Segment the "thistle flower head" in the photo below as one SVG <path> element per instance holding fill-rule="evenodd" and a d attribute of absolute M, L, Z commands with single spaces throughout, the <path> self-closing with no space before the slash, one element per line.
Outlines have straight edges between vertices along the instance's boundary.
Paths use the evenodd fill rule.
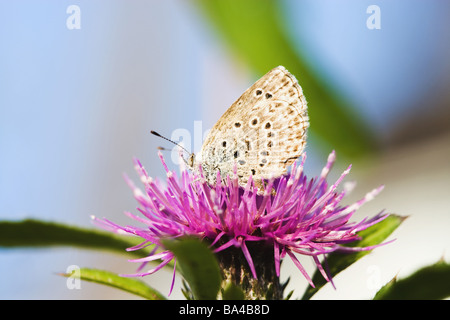
<path fill-rule="evenodd" d="M 349 172 L 351 167 L 344 171 L 334 184 L 329 185 L 326 178 L 335 160 L 335 152 L 329 155 L 327 163 L 318 177 L 309 180 L 302 171 L 306 156 L 303 156 L 300 163 L 295 163 L 288 174 L 265 182 L 264 192 L 260 194 L 251 177 L 245 187 L 239 186 L 236 174 L 224 177 L 217 173 L 217 183 L 213 186 L 208 184 L 201 171 L 197 174 L 189 171 L 182 167 L 179 175 L 169 169 L 160 153 L 160 157 L 167 174 L 166 185 L 150 177 L 138 159 L 134 160 L 136 169 L 146 190 L 139 189 L 127 176 L 126 181 L 132 189 L 139 204 L 139 215 L 127 212 L 129 217 L 141 223 L 144 226 L 120 226 L 106 219 L 95 219 L 114 231 L 136 235 L 144 239 L 141 244 L 127 250 L 137 250 L 154 243 L 156 248 L 147 257 L 131 261 L 143 263 L 135 276 L 143 276 L 153 274 L 175 258 L 171 251 L 157 252 L 161 246 L 161 239 L 194 236 L 205 240 L 218 255 L 240 252 L 252 277 L 256 279 L 261 268 L 260 254 L 254 248 L 259 246 L 269 250 L 271 266 L 265 266 L 273 269 L 278 278 L 280 274 L 280 262 L 286 257 L 290 258 L 310 284 L 314 284 L 299 260 L 298 256 L 310 256 L 325 279 L 331 282 L 331 277 L 323 266 L 320 257 L 337 250 L 349 251 L 370 250 L 374 247 L 356 248 L 342 245 L 359 239 L 357 232 L 365 229 L 388 217 L 382 212 L 370 219 L 366 218 L 359 222 L 351 222 L 350 219 L 355 211 L 381 191 L 382 187 L 373 190 L 360 200 L 350 205 L 341 205 L 341 201 L 346 194 L 346 190 L 338 192 L 337 187 Z M 159 265 L 149 270 L 143 271 L 144 264 L 155 260 L 162 260 Z"/>

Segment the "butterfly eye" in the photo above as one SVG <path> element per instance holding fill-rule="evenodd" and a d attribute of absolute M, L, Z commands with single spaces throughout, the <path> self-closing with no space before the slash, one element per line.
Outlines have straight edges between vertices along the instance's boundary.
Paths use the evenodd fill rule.
<path fill-rule="evenodd" d="M 261 89 L 257 89 L 255 92 L 256 96 L 260 96 L 263 92 Z"/>
<path fill-rule="evenodd" d="M 265 128 L 268 129 L 272 128 L 271 127 L 271 123 L 269 122 L 268 122 L 265 124 Z"/>
<path fill-rule="evenodd" d="M 241 123 L 239 122 L 237 122 L 234 124 L 236 128 L 237 128 L 241 127 Z"/>
<path fill-rule="evenodd" d="M 266 93 L 265 96 L 266 99 L 268 99 L 272 98 L 272 94 L 270 93 Z"/>

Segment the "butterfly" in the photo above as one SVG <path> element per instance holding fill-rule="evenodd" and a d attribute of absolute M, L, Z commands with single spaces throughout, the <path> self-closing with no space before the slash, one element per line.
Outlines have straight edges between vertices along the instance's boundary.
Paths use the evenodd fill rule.
<path fill-rule="evenodd" d="M 215 185 L 218 171 L 223 178 L 228 175 L 232 176 L 236 165 L 239 185 L 246 186 L 250 176 L 260 191 L 264 180 L 278 177 L 286 173 L 288 168 L 297 158 L 301 156 L 305 148 L 309 118 L 307 112 L 307 103 L 302 90 L 295 77 L 282 66 L 278 66 L 270 71 L 257 81 L 238 98 L 220 118 L 210 131 L 205 140 L 199 153 L 195 155 L 191 154 L 187 162 L 191 170 L 198 172 L 200 165 L 203 174 L 209 184 Z"/>

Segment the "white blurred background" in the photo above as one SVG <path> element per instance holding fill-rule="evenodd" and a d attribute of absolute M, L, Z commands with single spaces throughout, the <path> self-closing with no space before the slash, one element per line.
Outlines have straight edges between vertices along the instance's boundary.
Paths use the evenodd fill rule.
<path fill-rule="evenodd" d="M 149 134 L 152 129 L 168 136 L 176 129 L 184 128 L 193 133 L 194 121 L 202 121 L 203 130 L 209 129 L 230 104 L 261 75 L 255 75 L 231 54 L 191 1 L 174 0 L 162 1 L 12 1 L 0 0 L 0 220 L 18 220 L 29 217 L 91 227 L 90 215 L 105 217 L 122 224 L 130 223 L 122 211 L 133 211 L 136 204 L 121 174 L 125 172 L 135 178 L 131 157 L 138 157 L 152 176 L 164 176 L 155 149 L 164 142 Z M 355 218 L 376 214 L 383 209 L 409 217 L 392 236 L 396 241 L 371 253 L 335 278 L 337 290 L 328 285 L 314 297 L 320 299 L 370 299 L 379 287 L 395 276 L 402 277 L 443 257 L 448 261 L 450 244 L 450 107 L 450 22 L 448 18 L 450 4 L 439 0 L 423 1 L 292 1 L 282 1 L 291 35 L 315 69 L 325 72 L 352 101 L 379 137 L 384 149 L 378 156 L 355 163 L 348 179 L 358 183 L 348 202 L 359 199 L 367 192 L 381 184 L 387 186 L 376 199 L 362 208 Z M 65 279 L 54 273 L 66 272 L 67 266 L 93 267 L 123 273 L 133 273 L 138 265 L 126 261 L 126 257 L 68 248 L 47 249 L 0 249 L 0 299 L 134 299 L 129 294 L 83 282 L 80 290 L 68 290 Z M 307 173 L 311 176 L 319 174 L 328 154 L 310 142 L 308 149 Z M 290 263 L 284 263 L 282 271 L 283 278 L 291 277 L 289 289 L 295 289 L 294 297 L 301 296 L 308 283 Z M 169 292 L 171 272 L 162 271 L 144 279 L 165 294 Z M 366 7 L 376 3 L 381 9 L 381 30 L 368 30 Z M 81 29 L 68 30 L 66 7 L 77 4 L 81 11 Z M 338 163 L 331 178 L 338 176 L 347 163 Z M 302 261 L 309 272 L 313 272 L 313 263 L 307 259 Z M 183 298 L 176 287 L 170 299 Z"/>

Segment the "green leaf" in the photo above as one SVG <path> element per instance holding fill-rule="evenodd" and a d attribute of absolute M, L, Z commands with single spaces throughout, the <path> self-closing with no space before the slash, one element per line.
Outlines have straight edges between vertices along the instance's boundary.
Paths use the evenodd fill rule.
<path fill-rule="evenodd" d="M 74 277 L 87 281 L 105 285 L 112 287 L 131 293 L 149 300 L 165 300 L 166 298 L 156 290 L 149 286 L 145 283 L 137 279 L 131 278 L 122 277 L 114 273 L 107 271 L 95 269 L 81 268 L 79 274 L 76 273 L 76 271 L 70 274 L 66 273 L 62 273 L 61 275 L 69 278 Z"/>
<path fill-rule="evenodd" d="M 244 291 L 243 293 L 242 289 L 231 281 L 228 281 L 224 287 L 223 289 L 222 296 L 223 300 L 244 300 L 245 298 Z"/>
<path fill-rule="evenodd" d="M 366 247 L 376 245 L 382 243 L 406 218 L 396 215 L 391 215 L 382 221 L 358 233 L 358 235 L 363 239 L 348 244 L 345 246 L 352 247 Z M 359 251 L 361 252 L 349 253 L 343 253 L 333 252 L 327 256 L 327 262 L 331 276 L 335 276 L 339 273 L 364 256 L 370 253 L 372 251 Z M 312 278 L 316 288 L 308 287 L 303 296 L 302 299 L 309 299 L 321 288 L 328 282 L 323 277 L 317 269 Z"/>
<path fill-rule="evenodd" d="M 184 238 L 179 240 L 167 240 L 163 241 L 163 245 L 175 255 L 176 259 L 176 263 L 189 286 L 196 300 L 216 300 L 222 279 L 218 263 L 215 256 L 206 244 L 195 238 Z"/>
<path fill-rule="evenodd" d="M 126 253 L 125 249 L 136 245 L 143 241 L 140 238 L 131 236 L 122 236 L 110 232 L 93 229 L 72 226 L 59 223 L 39 221 L 40 220 L 27 219 L 20 221 L 0 221 L 0 247 L 38 247 L 61 246 L 73 246 L 88 249 L 103 250 L 107 250 L 122 254 Z M 128 253 L 140 257 L 147 256 L 149 248 L 145 250 L 139 250 Z"/>
<path fill-rule="evenodd" d="M 298 78 L 305 94 L 309 106 L 308 110 L 311 122 L 310 132 L 313 139 L 318 138 L 328 152 L 330 148 L 335 149 L 339 154 L 354 158 L 375 150 L 375 141 L 373 133 L 369 131 L 369 126 L 356 113 L 355 108 L 350 108 L 347 99 L 330 86 L 329 80 L 317 73 L 304 59 L 297 50 L 300 45 L 294 45 L 293 41 L 289 36 L 287 31 L 289 27 L 286 23 L 286 18 L 282 12 L 283 1 L 264 0 L 226 1 L 196 0 L 195 2 L 208 21 L 216 30 L 235 55 L 260 76 L 279 65 L 283 65 Z M 309 13 L 305 11 L 298 14 L 295 19 L 301 19 Z"/>
<path fill-rule="evenodd" d="M 194 296 L 193 296 L 192 292 L 187 283 L 183 278 L 182 280 L 182 285 L 181 290 L 183 294 L 187 301 L 188 300 L 195 300 Z"/>
<path fill-rule="evenodd" d="M 413 274 L 406 278 L 398 280 L 395 278 L 388 283 L 378 291 L 373 300 L 438 300 L 450 297 L 450 265 L 444 261 L 440 261 L 433 265 L 425 267 L 417 271 Z"/>

